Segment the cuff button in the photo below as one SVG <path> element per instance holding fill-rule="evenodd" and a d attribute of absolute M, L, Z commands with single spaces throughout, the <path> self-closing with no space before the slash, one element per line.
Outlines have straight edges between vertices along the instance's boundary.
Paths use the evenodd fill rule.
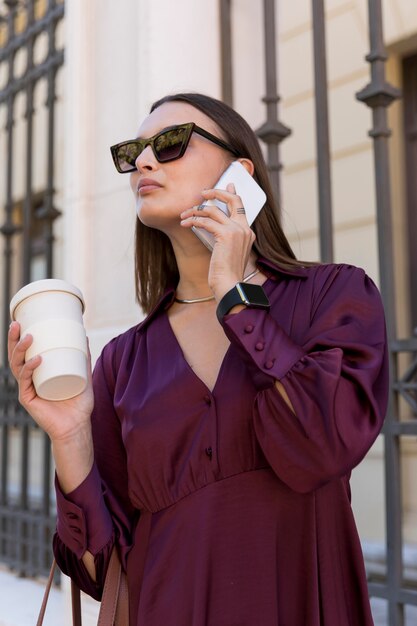
<path fill-rule="evenodd" d="M 255 345 L 255 350 L 260 351 L 262 351 L 264 349 L 264 345 L 266 345 L 262 342 L 257 342 Z"/>
<path fill-rule="evenodd" d="M 275 360 L 276 359 L 272 359 L 265 362 L 265 369 L 271 369 L 273 367 Z"/>
<path fill-rule="evenodd" d="M 251 324 L 249 324 L 244 327 L 244 332 L 248 334 L 252 333 L 254 329 L 254 326 Z"/>

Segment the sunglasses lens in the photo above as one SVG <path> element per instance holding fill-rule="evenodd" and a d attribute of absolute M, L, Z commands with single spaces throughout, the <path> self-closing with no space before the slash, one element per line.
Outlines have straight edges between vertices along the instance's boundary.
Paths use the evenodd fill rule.
<path fill-rule="evenodd" d="M 131 168 L 136 169 L 135 163 L 137 158 L 141 151 L 141 145 L 137 142 L 131 142 L 118 146 L 116 153 L 117 162 L 121 172 L 127 172 L 133 170 Z"/>
<path fill-rule="evenodd" d="M 160 134 L 154 141 L 154 147 L 157 157 L 160 162 L 164 162 L 176 159 L 182 155 L 182 153 L 186 146 L 189 135 L 190 135 L 189 128 L 175 128 Z"/>

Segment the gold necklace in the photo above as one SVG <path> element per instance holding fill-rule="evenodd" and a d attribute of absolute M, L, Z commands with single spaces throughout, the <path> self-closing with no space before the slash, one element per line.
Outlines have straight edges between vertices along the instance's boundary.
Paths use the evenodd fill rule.
<path fill-rule="evenodd" d="M 189 304 L 193 303 L 204 302 L 209 301 L 214 299 L 215 297 L 213 294 L 212 296 L 202 297 L 204 298 L 188 299 L 180 299 L 176 297 L 175 296 L 175 301 L 181 303 Z M 242 280 L 241 282 L 246 282 L 256 275 L 261 270 L 257 269 L 251 273 Z"/>

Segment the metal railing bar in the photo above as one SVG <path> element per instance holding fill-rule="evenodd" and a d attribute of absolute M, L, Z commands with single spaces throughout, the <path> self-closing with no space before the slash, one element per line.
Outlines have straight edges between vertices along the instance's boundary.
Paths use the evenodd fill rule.
<path fill-rule="evenodd" d="M 222 100 L 231 106 L 233 106 L 233 68 L 232 45 L 231 7 L 231 0 L 220 0 L 220 44 L 221 66 L 221 88 Z"/>
<path fill-rule="evenodd" d="M 413 605 L 417 605 L 417 590 L 409 589 L 401 587 L 397 590 L 391 590 L 388 584 L 369 582 L 368 585 L 369 596 L 381 598 L 388 600 L 390 599 L 396 603 Z"/>
<path fill-rule="evenodd" d="M 20 518 L 30 523 L 37 524 L 41 521 L 45 522 L 45 526 L 51 530 L 55 530 L 56 516 L 52 515 L 45 517 L 41 508 L 34 510 L 25 510 L 20 507 L 14 506 L 8 506 L 0 505 L 0 515 L 8 520 L 13 520 Z"/>
<path fill-rule="evenodd" d="M 26 191 L 23 209 L 23 252 L 22 275 L 22 286 L 30 282 L 30 260 L 31 252 L 30 239 L 32 224 L 33 201 L 32 192 L 32 168 L 33 146 L 33 123 L 34 107 L 33 96 L 35 83 L 32 81 L 28 81 L 26 87 L 26 110 L 25 114 L 26 120 L 26 178 L 25 183 Z M 27 71 L 29 75 L 32 72 L 34 67 L 33 59 L 34 47 L 34 37 L 28 39 L 27 50 Z"/>
<path fill-rule="evenodd" d="M 382 429 L 382 433 L 387 436 L 397 437 L 398 438 L 402 436 L 417 436 L 417 421 L 389 422 L 387 419 L 384 424 Z"/>
<path fill-rule="evenodd" d="M 390 341 L 396 337 L 396 322 L 394 288 L 391 206 L 390 168 L 389 164 L 388 139 L 391 133 L 387 125 L 387 107 L 396 99 L 400 97 L 400 92 L 385 81 L 385 67 L 386 55 L 383 42 L 382 13 L 381 0 L 368 0 L 369 34 L 371 50 L 366 59 L 371 65 L 371 81 L 366 87 L 356 94 L 357 99 L 363 102 L 372 109 L 373 127 L 369 133 L 373 140 L 375 172 L 375 185 L 378 227 L 378 244 L 381 290 L 385 308 L 388 330 Z"/>
<path fill-rule="evenodd" d="M 388 336 L 391 341 L 396 336 L 396 319 L 394 286 L 390 175 L 388 140 L 390 133 L 387 124 L 387 107 L 401 94 L 385 81 L 385 65 L 386 57 L 383 39 L 382 12 L 381 0 L 368 0 L 368 23 L 370 46 L 370 52 L 366 58 L 371 65 L 371 82 L 355 96 L 372 109 L 373 126 L 369 134 L 373 139 L 378 236 L 378 249 L 381 293 L 385 308 Z M 388 606 L 389 626 L 404 626 L 404 607 L 398 600 L 396 595 L 401 586 L 403 572 L 402 551 L 402 493 L 400 447 L 399 437 L 390 433 L 391 425 L 399 421 L 398 400 L 391 388 L 388 410 L 386 420 L 388 426 L 384 430 L 385 468 L 386 534 Z M 395 359 L 391 352 L 391 369 L 394 381 L 398 379 Z"/>
<path fill-rule="evenodd" d="M 417 338 L 413 337 L 406 339 L 397 339 L 390 342 L 390 348 L 393 353 L 399 352 L 417 352 Z"/>
<path fill-rule="evenodd" d="M 291 130 L 279 121 L 278 116 L 278 104 L 280 100 L 277 90 L 278 78 L 277 67 L 276 28 L 275 0 L 264 0 L 263 6 L 264 18 L 264 45 L 266 94 L 262 99 L 267 108 L 267 120 L 255 131 L 258 137 L 267 144 L 267 163 L 273 190 L 276 199 L 279 204 L 280 200 L 280 174 L 281 166 L 279 154 L 279 146 L 282 141 L 291 134 Z"/>
<path fill-rule="evenodd" d="M 315 99 L 316 143 L 317 164 L 318 172 L 318 193 L 320 236 L 320 261 L 329 263 L 333 261 L 333 232 L 330 152 L 328 107 L 328 85 L 327 78 L 326 43 L 324 4 L 323 0 L 312 0 L 314 69 L 315 85 L 314 95 Z"/>

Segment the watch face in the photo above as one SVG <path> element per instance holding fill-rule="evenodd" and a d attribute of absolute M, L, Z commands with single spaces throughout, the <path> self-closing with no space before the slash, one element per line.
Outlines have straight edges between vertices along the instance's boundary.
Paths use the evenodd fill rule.
<path fill-rule="evenodd" d="M 259 307 L 264 308 L 269 307 L 270 304 L 268 298 L 265 293 L 263 287 L 259 285 L 255 285 L 248 283 L 239 283 L 241 289 L 244 294 L 247 301 L 250 305 Z"/>

